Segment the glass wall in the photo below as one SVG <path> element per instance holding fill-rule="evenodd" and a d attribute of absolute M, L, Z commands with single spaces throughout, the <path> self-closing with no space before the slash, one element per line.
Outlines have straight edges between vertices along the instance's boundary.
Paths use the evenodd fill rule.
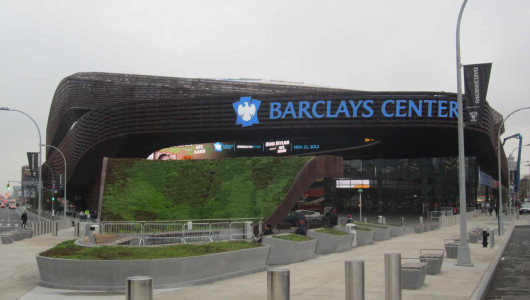
<path fill-rule="evenodd" d="M 388 159 L 353 160 L 343 159 L 344 177 L 354 180 L 369 180 L 370 188 L 363 188 L 362 198 L 363 212 L 392 213 L 408 212 L 413 213 L 421 213 L 425 210 L 435 207 L 453 207 L 458 204 L 459 193 L 458 170 L 457 158 L 444 157 L 440 158 Z M 357 188 L 335 188 L 333 205 L 345 212 L 353 212 L 358 211 L 359 195 Z M 473 205 L 477 198 L 477 166 L 475 157 L 468 157 L 466 161 L 466 198 L 469 205 Z"/>

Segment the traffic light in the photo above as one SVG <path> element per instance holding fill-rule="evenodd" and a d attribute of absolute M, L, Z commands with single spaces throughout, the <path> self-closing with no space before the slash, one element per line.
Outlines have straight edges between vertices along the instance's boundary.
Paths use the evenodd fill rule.
<path fill-rule="evenodd" d="M 10 183 L 8 182 L 6 186 L 6 187 L 9 192 L 10 188 Z"/>
<path fill-rule="evenodd" d="M 56 199 L 54 195 L 52 195 L 52 201 L 56 201 L 54 200 Z"/>
<path fill-rule="evenodd" d="M 56 196 L 59 198 L 64 198 L 64 188 L 65 187 L 61 186 L 57 189 L 56 194 Z"/>

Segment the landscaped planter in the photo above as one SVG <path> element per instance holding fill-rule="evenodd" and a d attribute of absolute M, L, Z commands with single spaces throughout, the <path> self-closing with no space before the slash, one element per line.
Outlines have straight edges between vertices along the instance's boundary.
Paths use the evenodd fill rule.
<path fill-rule="evenodd" d="M 265 270 L 271 246 L 264 246 L 255 248 L 198 256 L 179 258 L 140 260 L 81 260 L 54 258 L 45 257 L 38 255 L 36 257 L 41 278 L 40 285 L 53 288 L 70 289 L 116 291 L 125 289 L 126 279 L 132 276 L 148 276 L 153 278 L 153 288 L 173 288 L 206 283 Z"/>
<path fill-rule="evenodd" d="M 381 241 L 386 240 L 391 238 L 391 228 L 387 226 L 385 226 L 374 224 L 373 225 L 362 223 L 360 224 L 356 224 L 357 226 L 361 226 L 367 228 L 368 228 L 374 231 L 373 241 Z"/>
<path fill-rule="evenodd" d="M 340 235 L 333 235 L 319 232 L 312 230 L 307 231 L 307 236 L 318 240 L 318 244 L 316 250 L 316 254 L 324 254 L 340 252 L 348 250 L 353 248 L 352 246 L 354 234 Z"/>
<path fill-rule="evenodd" d="M 2 242 L 2 244 L 9 244 L 13 243 L 14 239 L 14 238 L 12 234 L 2 234 L 1 233 L 0 238 Z"/>
<path fill-rule="evenodd" d="M 392 237 L 402 236 L 404 234 L 405 226 L 389 225 L 387 226 L 389 226 L 391 230 L 390 235 Z"/>
<path fill-rule="evenodd" d="M 23 240 L 26 236 L 24 232 L 20 231 L 14 231 L 12 232 L 14 239 L 14 241 L 18 241 Z"/>
<path fill-rule="evenodd" d="M 272 246 L 268 262 L 269 265 L 284 265 L 304 261 L 316 257 L 316 251 L 318 243 L 318 239 L 313 239 L 311 240 L 298 242 L 281 239 L 270 236 L 264 236 L 262 244 Z"/>
<path fill-rule="evenodd" d="M 373 244 L 375 231 L 374 231 L 371 227 L 369 231 L 366 231 L 357 229 L 356 231 L 357 237 L 357 245 L 360 246 Z"/>

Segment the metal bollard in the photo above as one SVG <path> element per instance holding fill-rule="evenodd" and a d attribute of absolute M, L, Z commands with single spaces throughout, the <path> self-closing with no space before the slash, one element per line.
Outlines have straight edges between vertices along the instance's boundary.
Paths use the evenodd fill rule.
<path fill-rule="evenodd" d="M 290 273 L 289 269 L 269 269 L 267 272 L 267 300 L 286 300 L 290 299 Z"/>
<path fill-rule="evenodd" d="M 364 222 L 367 223 L 367 217 L 364 217 Z"/>
<path fill-rule="evenodd" d="M 495 231 L 492 229 L 489 230 L 490 235 L 489 233 L 490 241 L 490 248 L 493 248 L 494 246 L 494 241 Z"/>
<path fill-rule="evenodd" d="M 384 253 L 385 277 L 385 300 L 402 300 L 401 275 L 401 253 Z"/>
<path fill-rule="evenodd" d="M 36 235 L 36 223 L 31 223 L 31 226 L 33 237 L 37 236 Z"/>
<path fill-rule="evenodd" d="M 40 234 L 40 222 L 35 222 L 36 229 L 35 233 L 36 231 L 36 236 L 39 236 Z"/>
<path fill-rule="evenodd" d="M 386 219 L 384 216 L 382 219 L 382 224 L 386 224 Z"/>
<path fill-rule="evenodd" d="M 364 261 L 360 260 L 351 260 L 349 261 L 345 261 L 345 280 L 346 300 L 365 300 L 365 291 L 364 268 Z"/>
<path fill-rule="evenodd" d="M 52 223 L 52 236 L 57 236 L 58 234 L 58 223 L 59 222 L 55 221 L 53 222 Z"/>
<path fill-rule="evenodd" d="M 422 227 L 424 223 L 423 222 L 423 218 L 421 215 L 419 218 L 419 222 Z"/>
<path fill-rule="evenodd" d="M 80 224 L 79 222 L 75 222 L 74 231 L 74 235 L 75 237 L 79 237 L 80 235 Z"/>
<path fill-rule="evenodd" d="M 153 291 L 152 278 L 145 276 L 135 276 L 127 278 L 126 287 L 126 300 L 153 300 Z"/>
<path fill-rule="evenodd" d="M 404 226 L 405 224 L 405 217 L 401 217 L 401 226 Z"/>

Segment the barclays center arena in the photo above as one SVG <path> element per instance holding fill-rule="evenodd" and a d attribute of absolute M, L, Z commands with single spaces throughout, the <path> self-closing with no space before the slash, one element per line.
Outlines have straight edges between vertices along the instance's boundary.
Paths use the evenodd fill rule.
<path fill-rule="evenodd" d="M 383 213 L 419 213 L 432 207 L 452 207 L 458 202 L 458 152 L 457 127 L 458 105 L 455 93 L 424 91 L 380 92 L 331 88 L 297 83 L 243 79 L 215 79 L 181 78 L 105 73 L 77 73 L 63 79 L 58 86 L 52 101 L 47 127 L 46 144 L 59 148 L 66 157 L 68 199 L 79 209 L 97 209 L 103 158 L 198 159 L 216 159 L 251 156 L 333 155 L 343 157 L 343 176 L 336 178 L 321 178 L 300 196 L 300 203 L 314 203 L 336 207 L 343 212 L 358 211 L 359 189 L 362 189 L 363 211 Z M 465 127 L 466 189 L 468 205 L 472 206 L 477 202 L 494 199 L 497 187 L 497 151 L 501 151 L 502 176 L 508 175 L 505 153 L 497 145 L 496 139 L 503 117 L 486 103 L 482 108 L 480 123 Z M 46 162 L 56 174 L 64 172 L 63 158 L 56 150 L 47 148 Z M 51 172 L 45 168 L 42 175 L 46 185 L 51 185 Z"/>

